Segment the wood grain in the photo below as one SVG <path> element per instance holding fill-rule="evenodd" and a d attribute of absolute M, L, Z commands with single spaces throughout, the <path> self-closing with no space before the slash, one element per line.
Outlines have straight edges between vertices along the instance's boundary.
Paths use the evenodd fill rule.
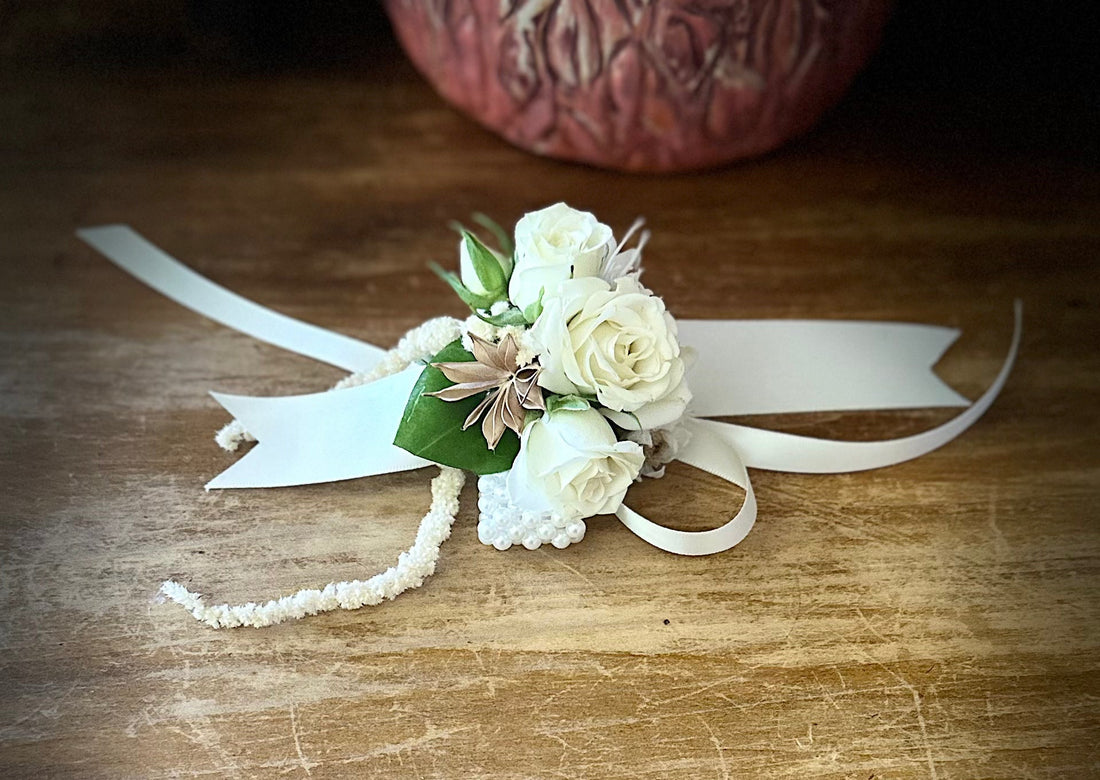
<path fill-rule="evenodd" d="M 237 75 L 187 70 L 17 71 L 0 75 L 0 484 L 4 493 L 0 538 L 0 774 L 6 777 L 489 777 L 1062 778 L 1100 773 L 1100 533 L 1100 353 L 1100 178 L 1092 161 L 976 125 L 951 127 L 928 105 L 866 95 L 845 105 L 815 135 L 767 159 L 703 175 L 636 177 L 547 162 L 516 151 L 449 111 L 397 57 L 380 56 L 369 71 L 335 74 Z M 267 306 L 386 346 L 427 316 L 462 311 L 425 262 L 454 263 L 455 242 L 445 223 L 479 209 L 506 223 L 556 199 L 593 210 L 619 230 L 643 213 L 653 231 L 645 277 L 680 317 L 843 317 L 944 323 L 964 329 L 939 372 L 972 398 L 993 378 L 1009 342 L 1013 297 L 1026 301 L 1023 355 L 1001 399 L 970 432 L 935 454 L 889 469 L 837 477 L 754 473 L 762 518 L 736 550 L 703 559 L 681 559 L 650 548 L 611 521 L 592 522 L 585 542 L 565 551 L 497 552 L 478 544 L 472 487 L 435 578 L 389 605 L 261 630 L 211 631 L 151 597 L 169 575 L 219 600 L 252 600 L 381 570 L 408 544 L 428 499 L 426 472 L 286 490 L 203 493 L 202 484 L 234 460 L 210 439 L 226 418 L 206 390 L 278 395 L 327 388 L 340 374 L 203 321 L 129 279 L 72 238 L 78 226 L 124 221 L 202 273 Z M 684 528 L 721 522 L 739 497 L 686 466 L 644 489 L 644 507 Z M 908 434 L 946 419 L 940 411 L 761 418 L 758 423 L 807 434 L 862 439 Z"/>

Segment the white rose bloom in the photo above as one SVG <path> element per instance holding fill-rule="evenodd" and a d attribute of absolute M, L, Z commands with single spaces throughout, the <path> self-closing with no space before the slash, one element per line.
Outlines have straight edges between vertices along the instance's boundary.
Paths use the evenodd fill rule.
<path fill-rule="evenodd" d="M 531 340 L 536 344 L 542 369 L 538 384 L 553 393 L 595 396 L 613 422 L 626 429 L 646 429 L 664 426 L 680 418 L 691 396 L 685 380 L 685 367 L 674 321 L 661 300 L 632 278 L 619 279 L 614 287 L 600 278 L 582 278 L 562 281 L 557 295 L 545 302 L 543 311 L 531 329 Z"/>
<path fill-rule="evenodd" d="M 600 222 L 590 213 L 573 209 L 562 202 L 527 214 L 517 224 L 515 230 L 515 266 L 509 283 L 509 297 L 518 308 L 525 311 L 538 301 L 544 290 L 548 296 L 553 295 L 558 283 L 573 277 L 597 276 L 616 247 L 611 228 Z"/>
<path fill-rule="evenodd" d="M 520 449 L 507 478 L 509 493 L 514 504 L 530 512 L 551 512 L 572 520 L 613 512 L 620 506 L 627 491 L 638 475 L 644 460 L 642 446 L 634 442 L 617 440 L 609 424 L 596 410 L 571 411 L 562 409 L 545 415 L 527 425 L 522 436 Z"/>

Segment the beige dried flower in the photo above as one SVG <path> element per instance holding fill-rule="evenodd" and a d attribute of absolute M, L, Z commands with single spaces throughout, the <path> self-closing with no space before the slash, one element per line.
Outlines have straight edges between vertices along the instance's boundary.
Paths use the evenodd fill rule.
<path fill-rule="evenodd" d="M 482 431 L 490 450 L 494 450 L 506 430 L 510 428 L 518 434 L 522 432 L 526 410 L 546 410 L 541 387 L 536 383 L 541 368 L 535 363 L 520 367 L 517 360 L 519 348 L 511 333 L 495 344 L 470 333 L 475 361 L 432 363 L 455 385 L 429 394 L 445 401 L 458 401 L 483 392 L 487 393 L 464 421 L 463 431 L 473 425 L 483 414 Z"/>

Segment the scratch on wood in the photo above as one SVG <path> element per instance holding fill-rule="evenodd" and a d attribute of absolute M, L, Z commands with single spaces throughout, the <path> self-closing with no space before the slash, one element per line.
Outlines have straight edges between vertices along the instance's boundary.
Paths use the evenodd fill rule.
<path fill-rule="evenodd" d="M 819 688 L 821 689 L 822 693 L 826 699 L 835 709 L 839 710 L 841 709 L 834 698 L 818 677 L 816 671 L 812 671 L 812 675 Z"/>
<path fill-rule="evenodd" d="M 307 760 L 303 752 L 301 743 L 299 727 L 297 722 L 296 705 L 292 703 L 289 708 L 292 733 L 296 752 L 301 766 L 307 776 L 312 776 L 311 767 L 313 764 Z"/>
<path fill-rule="evenodd" d="M 916 716 L 919 726 L 923 745 L 925 749 L 931 780 L 938 780 L 938 775 L 932 753 L 931 746 L 928 736 L 922 709 L 920 695 L 915 687 L 900 677 L 898 677 L 899 681 L 908 688 L 913 698 Z"/>
<path fill-rule="evenodd" d="M 476 648 L 469 648 L 478 664 L 485 676 L 484 681 L 486 685 L 488 694 L 490 698 L 496 698 L 496 693 L 495 682 L 489 674 L 488 670 L 479 652 Z"/>
<path fill-rule="evenodd" d="M 1006 555 L 1009 551 L 1009 546 L 998 524 L 998 515 L 997 492 L 995 488 L 991 488 L 989 500 L 989 508 L 988 523 L 996 552 L 1001 555 Z"/>
<path fill-rule="evenodd" d="M 657 701 L 657 705 L 661 706 L 695 696 L 713 688 L 729 683 L 740 678 L 740 675 L 732 675 L 701 687 L 692 690 L 681 695 Z"/>
<path fill-rule="evenodd" d="M 797 738 L 793 739 L 800 750 L 805 750 L 814 744 L 813 731 L 813 727 L 814 723 L 811 722 L 808 727 L 808 737 L 807 741 L 804 745 L 800 739 Z"/>
<path fill-rule="evenodd" d="M 338 763 L 343 764 L 358 763 L 386 756 L 395 756 L 400 760 L 403 753 L 421 748 L 433 749 L 432 744 L 442 740 L 449 740 L 453 735 L 474 729 L 474 726 L 463 727 L 452 730 L 441 729 L 430 723 L 426 725 L 425 733 L 420 736 L 381 746 L 367 753 L 342 759 Z"/>
<path fill-rule="evenodd" d="M 928 735 L 919 692 L 909 681 L 881 662 L 871 657 L 860 648 L 859 652 L 896 679 L 900 685 L 907 689 L 910 693 L 914 702 L 915 714 L 920 731 L 922 746 L 924 748 L 930 776 L 933 780 L 938 780 L 938 775 Z M 877 631 L 859 608 L 857 606 L 856 611 L 869 631 L 884 642 L 888 641 L 882 634 Z"/>
<path fill-rule="evenodd" d="M 605 592 L 597 584 L 577 569 L 567 564 L 556 557 L 547 553 L 544 549 L 539 552 L 547 559 L 560 566 L 578 577 L 591 587 L 595 591 L 601 593 Z"/>
<path fill-rule="evenodd" d="M 721 780 L 730 780 L 729 770 L 725 760 L 722 747 L 716 733 L 708 721 L 701 717 L 699 719 L 703 724 L 710 736 L 710 740 L 714 746 L 718 759 Z"/>
<path fill-rule="evenodd" d="M 190 731 L 190 736 L 181 730 L 177 732 L 185 735 L 191 741 L 205 750 L 209 754 L 216 752 L 221 761 L 221 765 L 216 767 L 216 771 L 223 777 L 241 777 L 241 771 L 234 758 L 225 748 L 216 729 L 211 728 L 208 719 L 204 717 L 197 719 L 187 719 L 186 724 Z"/>

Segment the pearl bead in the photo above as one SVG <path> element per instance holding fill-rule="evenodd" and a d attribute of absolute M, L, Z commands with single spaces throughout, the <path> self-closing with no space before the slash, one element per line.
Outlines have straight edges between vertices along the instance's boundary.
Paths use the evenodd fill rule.
<path fill-rule="evenodd" d="M 546 544 L 553 544 L 560 549 L 583 539 L 585 530 L 584 521 L 567 520 L 556 513 L 534 513 L 521 509 L 512 501 L 507 488 L 507 473 L 480 476 L 478 484 L 479 492 L 478 505 L 479 511 L 478 538 L 484 544 L 503 550 L 519 544 L 532 550 Z"/>

